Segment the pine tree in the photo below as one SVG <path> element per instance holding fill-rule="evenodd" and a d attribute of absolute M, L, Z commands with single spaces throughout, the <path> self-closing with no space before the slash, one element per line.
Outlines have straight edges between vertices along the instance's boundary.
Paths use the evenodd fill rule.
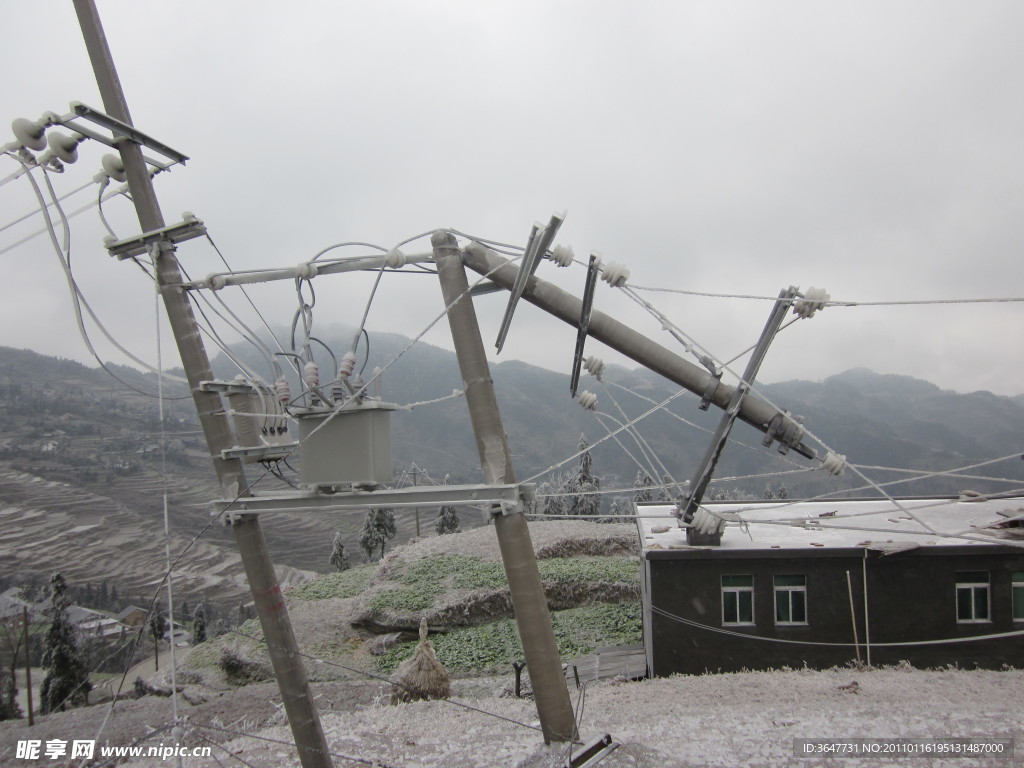
<path fill-rule="evenodd" d="M 152 615 L 150 621 L 150 629 L 154 639 L 154 648 L 155 670 L 159 672 L 159 644 L 167 628 L 167 623 L 162 614 L 159 610 L 155 610 Z M 173 640 L 173 628 L 172 630 L 172 642 Z"/>
<path fill-rule="evenodd" d="M 445 505 L 440 508 L 435 524 L 435 528 L 438 535 L 452 534 L 458 532 L 460 524 L 455 508 L 449 505 Z"/>
<path fill-rule="evenodd" d="M 193 645 L 197 645 L 206 641 L 207 637 L 206 626 L 206 614 L 203 603 L 199 603 L 196 607 L 193 618 Z"/>
<path fill-rule="evenodd" d="M 577 446 L 578 450 L 582 451 L 579 465 L 575 474 L 569 478 L 566 490 L 569 494 L 567 514 L 574 516 L 592 517 L 599 514 L 601 502 L 600 492 L 600 479 L 594 476 L 592 469 L 592 459 L 589 449 L 589 443 L 581 432 Z"/>
<path fill-rule="evenodd" d="M 458 532 L 459 528 L 459 520 L 454 507 L 450 505 L 445 505 L 440 508 L 435 523 L 435 529 L 438 535 L 443 535 Z M 451 481 L 450 475 L 446 475 L 443 482 L 444 485 L 449 485 Z"/>
<path fill-rule="evenodd" d="M 652 486 L 653 482 L 649 474 L 640 470 L 638 470 L 634 484 L 634 501 L 637 503 L 651 501 L 653 500 Z"/>
<path fill-rule="evenodd" d="M 376 549 L 379 547 L 383 550 L 384 541 L 381 536 L 381 532 L 377 524 L 378 510 L 375 508 L 369 508 L 365 517 L 363 525 L 359 535 L 358 544 L 365 554 L 367 561 L 371 560 Z"/>
<path fill-rule="evenodd" d="M 381 558 L 383 558 L 387 541 L 394 538 L 397 534 L 393 510 L 389 508 L 381 508 L 377 510 L 376 524 L 379 530 L 380 538 Z"/>
<path fill-rule="evenodd" d="M 40 689 L 40 712 L 44 714 L 65 710 L 67 706 L 76 706 L 86 703 L 91 685 L 88 681 L 88 671 L 80 654 L 75 635 L 75 630 L 68 617 L 69 602 L 66 583 L 61 573 L 54 573 L 51 578 L 50 603 L 47 609 L 50 626 L 46 633 L 42 663 L 47 672 Z"/>
<path fill-rule="evenodd" d="M 22 715 L 17 699 L 17 692 L 13 676 L 8 671 L 6 668 L 0 668 L 0 721 L 12 719 L 19 719 Z"/>
<path fill-rule="evenodd" d="M 336 532 L 333 542 L 331 555 L 329 559 L 330 565 L 334 567 L 339 573 L 349 569 L 351 565 L 348 558 L 344 550 L 344 545 L 340 531 Z"/>

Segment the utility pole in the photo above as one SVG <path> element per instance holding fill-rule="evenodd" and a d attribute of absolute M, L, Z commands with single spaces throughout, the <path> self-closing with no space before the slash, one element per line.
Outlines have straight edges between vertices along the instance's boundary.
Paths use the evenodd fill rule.
<path fill-rule="evenodd" d="M 723 409 L 729 407 L 735 388 L 719 381 L 708 371 L 691 363 L 603 312 L 593 310 L 589 319 L 588 334 L 633 360 Z M 736 417 L 780 440 L 780 448 L 791 449 L 808 458 L 816 458 L 815 450 L 799 442 L 803 429 L 793 418 L 756 398 L 742 398 Z M 583 304 L 581 299 L 535 276 L 528 279 L 522 298 L 574 327 L 579 325 Z M 515 265 L 479 243 L 472 243 L 464 249 L 464 264 L 476 273 L 488 276 L 497 286 L 512 291 L 519 270 Z"/>
<path fill-rule="evenodd" d="M 299 651 L 257 515 L 242 514 L 230 518 L 293 735 L 303 768 L 329 768 L 333 766 Z M 222 492 L 227 499 L 248 495 L 246 479 L 240 460 L 223 458 L 222 451 L 234 445 L 231 428 L 218 392 L 204 391 L 200 384 L 214 378 L 188 296 L 182 285 L 182 277 L 171 242 L 160 242 L 153 256 L 157 282 L 188 381 Z M 73 0 L 104 106 L 108 115 L 127 125 L 133 124 L 94 0 Z M 117 144 L 140 225 L 144 233 L 163 228 L 165 223 L 140 145 L 123 139 Z"/>
<path fill-rule="evenodd" d="M 420 530 L 420 523 L 419 508 L 418 506 L 414 508 L 415 514 L 415 532 L 416 538 L 420 538 L 421 533 Z M 412 476 L 413 484 L 415 488 L 418 484 L 417 479 L 420 472 L 419 468 L 414 463 L 410 472 Z"/>
<path fill-rule="evenodd" d="M 29 616 L 27 606 L 23 606 L 22 618 L 23 624 L 23 638 L 25 649 L 25 674 L 26 680 L 27 712 L 28 726 L 34 725 L 31 672 L 31 658 L 29 644 Z"/>
<path fill-rule="evenodd" d="M 494 523 L 543 733 L 546 743 L 571 741 L 574 730 L 574 716 L 526 519 L 521 510 L 508 511 L 495 509 Z M 486 484 L 514 484 L 516 480 L 506 435 L 504 431 L 461 253 L 452 233 L 437 230 L 432 237 L 434 256 L 441 286 L 484 476 Z"/>

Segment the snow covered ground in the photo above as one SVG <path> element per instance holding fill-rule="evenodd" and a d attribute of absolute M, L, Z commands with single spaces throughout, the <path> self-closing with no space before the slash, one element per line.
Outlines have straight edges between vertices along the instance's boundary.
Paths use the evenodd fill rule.
<path fill-rule="evenodd" d="M 606 768 L 633 766 L 725 767 L 828 766 L 854 767 L 997 766 L 1024 765 L 1024 671 L 925 671 L 893 668 L 877 670 L 777 671 L 662 679 L 632 683 L 605 683 L 588 687 L 581 705 L 582 740 L 607 732 L 624 745 L 600 764 Z M 375 765 L 409 768 L 491 766 L 542 768 L 564 764 L 566 748 L 543 748 L 539 732 L 524 726 L 538 724 L 533 701 L 497 697 L 482 689 L 482 682 L 462 681 L 460 701 L 526 725 L 518 725 L 440 701 L 394 706 L 379 704 L 341 713 L 324 712 L 322 719 L 336 766 Z M 909 757 L 803 758 L 794 755 L 794 739 L 856 739 L 885 737 L 910 739 L 959 737 L 1015 739 L 1020 753 L 1013 759 Z M 214 758 L 184 760 L 186 766 L 242 765 L 232 754 L 252 766 L 299 766 L 287 725 L 252 730 L 216 748 Z"/>

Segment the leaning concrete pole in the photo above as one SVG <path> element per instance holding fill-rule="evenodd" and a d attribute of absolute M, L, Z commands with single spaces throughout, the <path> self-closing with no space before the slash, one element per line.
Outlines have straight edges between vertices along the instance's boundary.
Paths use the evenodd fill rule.
<path fill-rule="evenodd" d="M 506 514 L 496 513 L 494 522 L 545 741 L 545 743 L 571 741 L 574 730 L 574 717 L 527 523 L 521 510 Z M 486 484 L 512 484 L 516 482 L 511 456 L 498 405 L 460 251 L 453 235 L 440 230 L 432 236 L 433 250 L 471 419 Z"/>
<path fill-rule="evenodd" d="M 329 752 L 298 648 L 257 515 L 237 515 L 231 522 L 289 721 L 303 768 L 333 768 Z M 171 243 L 160 246 L 155 261 L 158 284 L 223 494 L 228 498 L 248 494 L 243 468 L 239 459 L 223 459 L 221 451 L 234 445 L 230 424 L 218 393 L 203 391 L 199 384 L 214 377 L 186 291 L 182 287 L 182 276 Z M 94 0 L 73 0 L 107 115 L 131 126 L 132 121 Z M 163 228 L 165 223 L 140 145 L 124 139 L 119 148 L 132 197 L 143 233 Z"/>
<path fill-rule="evenodd" d="M 736 388 L 716 380 L 707 370 L 695 365 L 603 312 L 592 310 L 587 334 L 693 393 L 706 397 L 719 408 L 727 409 Z M 742 399 L 737 417 L 764 432 L 771 430 L 780 439 L 794 438 L 789 447 L 808 458 L 815 458 L 815 451 L 798 441 L 803 429 L 793 419 L 759 399 L 748 397 Z M 524 299 L 574 327 L 579 326 L 582 301 L 568 292 L 536 277 L 530 277 L 522 295 Z M 518 271 L 517 266 L 479 243 L 472 243 L 464 249 L 464 263 L 470 270 L 487 276 L 497 285 L 511 291 Z"/>

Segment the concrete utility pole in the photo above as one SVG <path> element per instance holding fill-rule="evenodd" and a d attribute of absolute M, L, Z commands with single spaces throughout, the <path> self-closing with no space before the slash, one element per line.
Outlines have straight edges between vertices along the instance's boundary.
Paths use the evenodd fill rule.
<path fill-rule="evenodd" d="M 589 335 L 691 392 L 707 398 L 719 408 L 727 409 L 736 388 L 718 381 L 705 369 L 693 364 L 604 313 L 593 309 L 589 324 Z M 789 447 L 808 458 L 816 458 L 816 452 L 798 441 L 803 428 L 791 418 L 756 398 L 742 398 L 737 418 L 764 432 L 772 431 L 781 441 L 792 435 L 796 440 Z M 530 277 L 522 295 L 524 299 L 574 327 L 579 325 L 582 306 L 580 299 L 559 288 L 536 277 Z M 479 243 L 471 243 L 464 251 L 465 266 L 482 275 L 487 275 L 497 286 L 512 291 L 518 270 L 515 265 Z"/>
<path fill-rule="evenodd" d="M 332 768 L 332 763 L 299 651 L 257 515 L 236 515 L 231 522 L 287 714 L 303 768 Z M 249 494 L 241 461 L 222 458 L 222 452 L 235 444 L 219 393 L 203 391 L 200 382 L 213 380 L 213 374 L 186 291 L 182 287 L 182 276 L 171 243 L 160 243 L 155 258 L 157 281 L 222 491 L 227 499 Z M 73 0 L 107 115 L 127 125 L 133 124 L 94 0 Z M 146 233 L 166 226 L 140 145 L 123 139 L 118 146 L 142 232 Z"/>
<path fill-rule="evenodd" d="M 521 510 L 506 514 L 496 511 L 494 522 L 545 742 L 564 742 L 573 739 L 574 716 L 527 523 Z M 503 428 L 485 351 L 460 252 L 454 235 L 439 230 L 431 237 L 435 260 L 445 303 L 484 476 L 486 484 L 511 484 L 516 482 L 506 434 Z"/>

